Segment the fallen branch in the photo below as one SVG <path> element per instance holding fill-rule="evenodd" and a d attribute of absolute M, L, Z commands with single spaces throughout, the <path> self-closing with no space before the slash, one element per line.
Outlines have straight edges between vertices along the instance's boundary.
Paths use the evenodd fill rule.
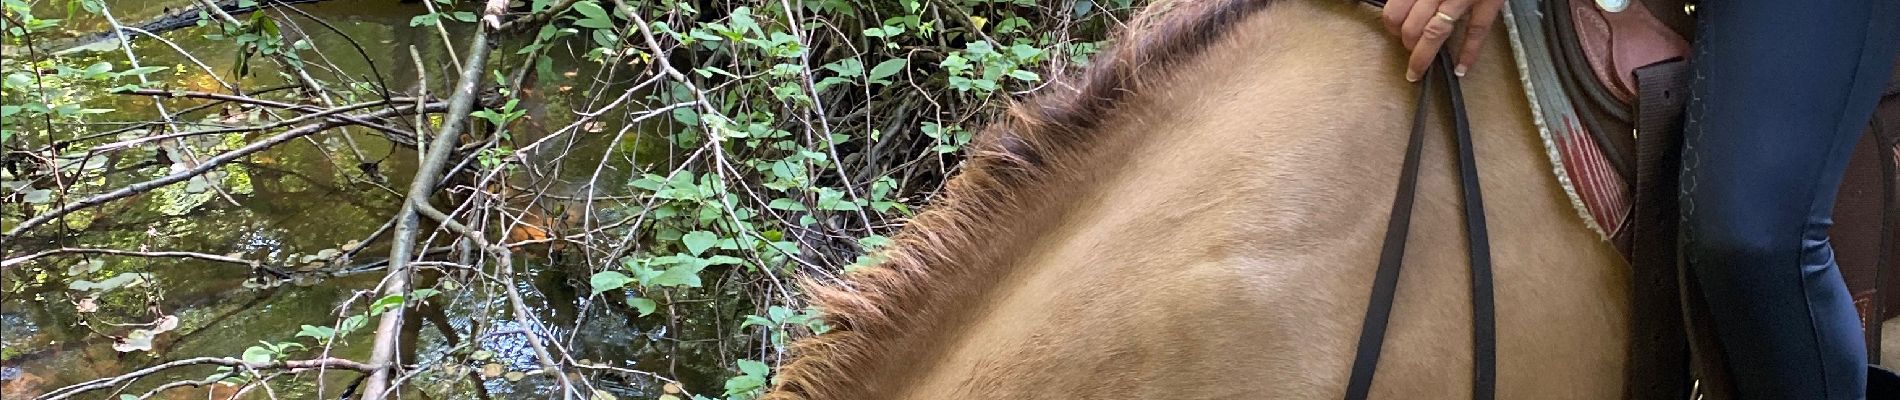
<path fill-rule="evenodd" d="M 8 241 L 29 230 L 76 211 L 88 208 L 148 191 L 167 185 L 178 183 L 209 172 L 239 158 L 271 148 L 294 139 L 318 133 L 348 123 L 336 120 L 328 120 L 318 123 L 302 126 L 207 159 L 194 168 L 155 179 L 131 184 L 110 192 L 82 199 L 23 221 L 0 237 L 0 241 Z M 401 113 L 396 109 L 386 109 L 365 114 L 357 118 L 383 118 Z M 427 107 L 423 112 L 439 112 L 438 105 Z"/>
<path fill-rule="evenodd" d="M 426 203 L 433 193 L 456 142 L 467 125 L 479 87 L 484 79 L 485 64 L 491 51 L 489 40 L 490 29 L 485 26 L 478 26 L 469 44 L 469 58 L 464 65 L 449 101 L 449 110 L 439 132 L 426 146 L 419 145 L 419 150 L 426 153 L 411 184 L 402 209 L 398 211 L 396 229 L 390 255 L 390 268 L 385 279 L 382 292 L 384 296 L 404 294 L 409 290 L 411 269 L 407 263 L 413 255 L 419 223 L 417 204 Z M 377 365 L 391 365 L 396 358 L 404 310 L 399 307 L 381 315 L 375 333 L 370 362 Z M 375 370 L 363 385 L 362 400 L 382 400 L 390 390 L 392 372 L 386 368 Z M 488 17 L 497 17 L 495 9 L 505 9 L 505 2 L 504 7 L 486 6 Z M 490 4 L 506 0 L 489 0 Z"/>
<path fill-rule="evenodd" d="M 118 386 L 168 369 L 198 365 L 215 365 L 248 370 L 284 370 L 295 371 L 313 369 L 341 369 L 365 372 L 381 370 L 372 365 L 346 359 L 334 358 L 261 362 L 251 362 L 229 357 L 201 357 L 174 361 L 112 377 L 96 379 L 53 390 L 37 398 L 39 400 L 58 400 L 70 398 L 81 393 Z"/>
<path fill-rule="evenodd" d="M 343 122 L 331 127 L 351 124 L 368 126 L 383 131 L 396 131 L 399 137 L 414 136 L 412 134 L 366 120 L 406 114 L 409 109 L 389 108 L 363 116 L 353 116 L 342 113 L 367 108 L 392 105 L 396 99 L 387 101 L 380 100 L 318 110 L 304 106 L 285 103 L 269 102 L 265 100 L 249 99 L 254 104 L 261 102 L 286 106 L 285 108 L 310 112 L 296 117 L 262 125 L 246 126 L 190 131 L 131 139 L 102 145 L 92 148 L 92 151 L 110 151 L 146 142 L 201 135 L 261 131 L 293 125 L 311 120 L 322 119 L 332 122 Z M 226 98 L 243 98 L 236 96 L 206 94 L 203 98 L 212 98 L 230 101 Z M 163 94 L 151 94 L 160 97 L 171 97 L 174 93 L 163 91 L 152 91 Z M 435 109 L 442 106 L 438 103 L 426 105 L 426 109 Z M 131 93 L 142 94 L 140 90 Z M 399 100 L 413 100 L 405 98 Z"/>
<path fill-rule="evenodd" d="M 67 254 L 97 254 L 153 258 L 188 258 L 256 267 L 261 265 L 261 262 L 232 257 L 195 252 L 173 251 L 147 252 L 111 249 L 91 248 L 63 248 L 44 251 L 24 256 L 10 258 L 0 261 L 0 269 L 8 268 L 44 257 Z"/>

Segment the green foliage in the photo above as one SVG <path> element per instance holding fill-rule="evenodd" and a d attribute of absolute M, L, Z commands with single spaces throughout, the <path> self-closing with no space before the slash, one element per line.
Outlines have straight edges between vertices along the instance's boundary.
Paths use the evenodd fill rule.
<path fill-rule="evenodd" d="M 466 11 L 456 11 L 456 0 L 428 0 L 435 4 L 437 12 L 425 13 L 414 17 L 409 21 L 410 26 L 437 26 L 445 19 L 467 23 L 477 22 L 478 17 L 474 12 Z"/>
<path fill-rule="evenodd" d="M 772 368 L 791 339 L 832 329 L 796 292 L 800 276 L 824 281 L 878 264 L 889 234 L 942 187 L 978 131 L 1011 100 L 1072 72 L 1103 46 L 1103 33 L 1125 16 L 1131 1 L 924 0 L 843 0 L 696 2 L 669 0 L 580 0 L 537 25 L 506 35 L 497 45 L 469 134 L 477 173 L 505 182 L 538 181 L 520 149 L 570 121 L 588 134 L 611 132 L 628 123 L 638 157 L 612 153 L 604 169 L 629 173 L 589 184 L 589 190 L 630 201 L 590 203 L 584 216 L 625 222 L 584 221 L 589 236 L 562 258 L 591 260 L 567 285 L 630 318 L 630 327 L 672 327 L 652 348 L 714 360 L 680 367 L 701 376 L 692 398 L 752 399 L 771 384 Z M 201 71 L 192 65 L 150 66 L 124 62 L 116 45 L 97 52 L 0 58 L 0 141 L 25 140 L 37 146 L 91 132 L 81 124 L 152 103 L 115 102 L 124 91 L 145 88 L 182 91 L 178 82 Z M 312 50 L 315 24 L 296 27 L 257 12 L 232 23 L 205 17 L 195 34 L 231 48 L 230 57 L 204 59 L 247 90 L 259 81 L 294 82 L 299 71 L 315 77 L 344 102 L 370 101 L 383 95 L 367 73 L 312 65 L 357 56 L 347 49 Z M 85 142 L 51 153 L 60 173 L 84 177 L 55 186 L 7 175 L 5 196 L 42 212 L 126 183 L 98 176 L 154 159 L 160 172 L 195 166 L 187 161 L 236 149 L 282 128 L 132 144 L 136 157 L 95 158 Z M 312 357 L 315 349 L 361 342 L 371 319 L 402 307 L 467 300 L 466 292 L 443 286 L 382 297 L 360 297 L 319 321 L 295 321 L 237 355 L 258 362 Z M 271 193 L 264 173 L 234 165 L 150 192 L 159 214 L 188 217 L 227 210 L 253 192 Z M 70 292 L 116 298 L 157 279 L 129 269 L 91 265 L 72 273 Z M 481 1 L 430 0 L 433 9 L 408 18 L 408 25 L 458 37 L 475 26 Z M 268 124 L 301 112 L 227 107 L 179 114 L 180 126 L 211 127 Z M 6 46 L 59 28 L 61 19 L 37 18 L 26 0 L 0 0 L 8 17 L 0 20 Z M 571 109 L 536 103 L 528 88 L 546 93 L 565 85 L 597 90 Z M 339 245 L 325 253 L 301 249 L 285 253 L 300 264 L 346 262 Z M 417 359 L 417 370 L 496 356 L 492 352 L 460 350 L 446 360 Z M 508 18 L 551 12 L 558 0 L 514 1 Z M 101 143 L 178 133 L 178 128 L 153 127 L 125 131 Z M 414 154 L 371 143 L 369 156 L 406 162 Z M 310 105 L 312 92 L 299 90 L 257 98 Z M 496 292 L 497 265 L 477 265 L 486 296 Z M 70 13 L 101 11 L 109 2 L 72 0 Z M 390 125 L 431 135 L 442 120 Z M 440 81 L 446 60 L 427 59 L 426 75 Z M 621 104 L 617 114 L 576 116 L 607 103 Z M 655 82 L 627 94 L 608 83 L 647 82 Z M 339 156 L 326 162 L 343 171 L 361 161 Z M 76 214 L 61 222 L 76 227 L 101 216 Z M 376 60 L 383 74 L 412 60 Z M 339 155 L 336 143 L 298 140 L 294 145 L 326 145 Z M 451 196 L 466 196 L 469 186 L 458 180 Z M 390 52 L 369 40 L 371 58 Z M 519 263 L 533 256 L 546 255 L 537 250 L 517 252 Z M 344 189 L 377 192 L 378 182 Z M 259 377 L 242 375 L 223 378 L 235 383 Z M 270 163 L 262 154 L 245 162 Z"/>
<path fill-rule="evenodd" d="M 1099 39 L 1116 16 L 1132 7 L 1129 1 L 1067 3 L 1054 9 L 1026 0 L 881 1 L 809 0 L 789 11 L 778 2 L 740 2 L 705 11 L 677 1 L 629 2 L 623 9 L 608 1 L 582 0 L 515 53 L 534 57 L 550 48 L 580 46 L 588 59 L 604 65 L 665 63 L 686 73 L 692 82 L 667 81 L 644 97 L 651 104 L 688 104 L 668 111 L 656 133 L 681 152 L 707 152 L 687 162 L 641 165 L 645 172 L 626 181 L 626 188 L 647 201 L 616 211 L 643 216 L 643 225 L 612 234 L 639 238 L 637 245 L 613 268 L 594 272 L 587 282 L 593 295 L 621 295 L 636 315 L 674 318 L 680 304 L 747 293 L 757 315 L 737 315 L 740 330 L 758 329 L 772 349 L 782 349 L 796 336 L 827 331 L 819 311 L 775 294 L 811 268 L 849 271 L 872 267 L 880 260 L 873 252 L 890 242 L 884 234 L 931 193 L 989 117 L 1012 95 L 1027 92 L 1086 61 L 1101 45 Z M 723 388 L 728 398 L 748 398 L 767 385 L 769 354 L 749 354 Z M 679 46 L 668 54 L 654 54 L 641 35 L 641 20 L 663 46 Z M 534 79 L 560 81 L 550 70 L 538 70 Z"/>
<path fill-rule="evenodd" d="M 731 399 L 751 399 L 766 385 L 766 379 L 770 372 L 770 367 L 764 363 L 755 360 L 741 359 L 737 363 L 740 374 L 726 380 L 724 386 L 725 390 L 724 394 Z"/>

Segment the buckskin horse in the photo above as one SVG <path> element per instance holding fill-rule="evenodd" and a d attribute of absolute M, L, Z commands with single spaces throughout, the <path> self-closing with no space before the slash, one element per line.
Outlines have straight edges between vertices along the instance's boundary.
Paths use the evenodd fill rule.
<path fill-rule="evenodd" d="M 1132 20 L 1117 42 L 1079 77 L 1056 81 L 980 133 L 962 170 L 930 206 L 895 236 L 880 265 L 852 273 L 840 282 L 807 285 L 836 330 L 797 341 L 768 399 L 1340 398 L 1345 391 L 1395 195 L 1419 88 L 1402 80 L 1403 52 L 1377 23 L 1376 10 L 1342 1 L 1181 0 L 1158 2 Z M 1632 360 L 1632 274 L 1615 245 L 1583 223 L 1548 159 L 1505 39 L 1497 39 L 1462 83 L 1489 220 L 1495 301 L 1496 395 L 1503 399 L 1624 398 Z M 1448 399 L 1473 396 L 1473 314 L 1459 175 L 1446 109 L 1440 103 L 1418 125 L 1426 128 L 1405 262 L 1370 397 Z"/>

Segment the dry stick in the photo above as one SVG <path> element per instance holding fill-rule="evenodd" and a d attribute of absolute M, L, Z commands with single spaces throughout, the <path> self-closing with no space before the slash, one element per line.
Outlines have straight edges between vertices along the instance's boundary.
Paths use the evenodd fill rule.
<path fill-rule="evenodd" d="M 369 123 L 360 117 L 351 117 L 339 115 L 347 111 L 378 105 L 373 103 L 355 105 L 328 109 L 318 112 L 301 115 L 296 117 L 262 125 L 245 126 L 189 131 L 162 135 L 143 137 L 100 145 L 88 150 L 94 152 L 110 151 L 146 142 L 200 135 L 262 131 L 301 123 L 314 119 L 330 119 L 334 122 L 342 121 L 339 125 L 353 124 L 358 122 Z M 379 115 L 372 113 L 370 118 L 380 118 L 388 115 Z M 385 112 L 392 110 L 381 110 Z"/>
<path fill-rule="evenodd" d="M 398 220 L 390 257 L 390 266 L 383 290 L 384 296 L 404 294 L 408 289 L 410 269 L 407 263 L 413 255 L 419 225 L 418 206 L 426 203 L 434 190 L 436 181 L 440 176 L 471 113 L 477 90 L 483 78 L 483 67 L 490 52 L 488 40 L 489 29 L 478 26 L 469 45 L 469 58 L 464 65 L 450 101 L 449 115 L 445 116 L 442 129 L 427 147 L 427 153 L 413 180 L 404 205 L 398 213 Z M 372 347 L 371 364 L 379 366 L 364 383 L 363 400 L 383 400 L 390 390 L 391 370 L 395 358 L 404 310 L 399 307 L 383 314 L 380 318 Z"/>
<path fill-rule="evenodd" d="M 24 256 L 10 258 L 0 261 L 0 269 L 11 267 L 43 257 L 65 254 L 97 254 L 154 258 L 175 257 L 196 259 L 256 267 L 261 265 L 261 262 L 233 257 L 194 252 L 174 251 L 147 252 L 113 249 L 90 248 L 63 248 L 44 251 Z"/>
<path fill-rule="evenodd" d="M 520 296 L 514 283 L 512 269 L 512 254 L 507 248 L 490 243 L 478 232 L 462 224 L 428 204 L 418 203 L 413 205 L 416 212 L 435 220 L 445 228 L 462 235 L 477 246 L 497 257 L 497 267 L 507 269 L 499 274 L 511 307 L 516 315 L 524 324 L 531 323 L 539 325 Z M 529 332 L 527 339 L 544 369 L 551 369 L 564 389 L 564 398 L 571 398 L 574 392 L 573 388 L 566 375 L 557 369 L 559 365 L 553 358 L 539 336 Z"/>
<path fill-rule="evenodd" d="M 717 111 L 705 97 L 704 93 L 682 73 L 670 65 L 661 55 L 665 54 L 643 19 L 638 12 L 629 12 L 645 42 L 652 52 L 656 55 L 654 63 L 661 67 L 663 73 L 673 77 L 694 93 L 698 102 L 707 114 L 718 115 Z M 724 171 L 719 170 L 719 165 L 724 165 L 723 154 L 724 150 L 719 144 L 719 138 L 709 138 L 708 142 L 712 145 L 715 159 L 715 172 L 725 179 Z M 790 297 L 778 283 L 776 277 L 767 271 L 768 276 L 772 276 L 774 284 L 779 290 L 782 296 Z M 859 209 L 859 214 L 864 220 L 866 227 L 870 226 L 869 218 Z M 735 229 L 743 231 L 741 226 L 733 215 Z M 615 0 L 618 5 L 626 7 L 625 1 Z M 840 178 L 846 180 L 847 189 L 849 189 L 848 175 Z M 837 159 L 833 152 L 833 160 Z M 730 200 L 724 200 L 730 205 Z M 763 236 L 757 239 L 764 240 Z"/>
<path fill-rule="evenodd" d="M 494 255 L 502 287 L 508 288 L 505 293 L 514 314 L 525 322 L 539 323 L 535 319 L 516 289 L 512 275 L 512 252 L 505 246 L 491 243 L 478 231 L 455 220 L 449 215 L 424 202 L 410 204 L 418 214 L 428 217 L 438 223 L 440 227 L 462 236 L 468 240 L 465 244 L 471 244 L 485 252 Z M 536 335 L 528 335 L 527 339 L 544 369 L 553 373 L 564 389 L 563 393 L 565 398 L 572 398 L 575 392 L 572 383 L 567 376 L 558 369 L 560 364 L 556 362 L 541 338 Z M 481 182 L 496 178 L 499 170 L 488 175 Z M 527 151 L 542 142 L 538 141 L 519 151 Z M 499 271 L 507 267 L 509 271 Z M 411 263 L 412 267 L 420 263 Z"/>
<path fill-rule="evenodd" d="M 112 14 L 109 7 L 100 7 L 100 12 L 114 28 L 113 32 L 119 41 L 120 47 L 128 58 L 128 62 L 135 70 L 141 67 L 139 60 L 130 46 L 130 39 L 126 34 L 124 28 Z M 153 105 L 166 124 L 167 130 L 175 124 L 169 111 L 160 101 L 154 101 Z M 219 196 L 234 206 L 240 205 L 234 197 L 224 190 L 216 185 L 209 185 Z M 195 158 L 196 156 L 181 141 L 178 147 L 187 158 Z M 137 74 L 137 78 L 141 86 L 149 86 L 150 82 L 144 74 Z"/>
<path fill-rule="evenodd" d="M 815 85 L 810 66 L 809 51 L 799 53 L 803 87 L 810 93 L 813 111 L 817 114 L 820 130 L 834 168 L 843 186 L 853 202 L 861 201 L 861 197 L 849 174 L 843 168 L 843 161 L 836 149 L 836 145 L 821 96 Z M 786 13 L 786 22 L 795 39 L 805 48 L 809 48 L 810 44 L 797 20 L 798 9 L 793 6 L 789 0 L 780 0 L 782 6 Z M 856 212 L 867 229 L 873 224 L 868 214 L 860 208 Z M 806 122 L 808 129 L 810 124 Z"/>
<path fill-rule="evenodd" d="M 212 376 L 202 380 L 191 380 L 171 382 L 157 387 L 140 396 L 135 400 L 143 400 L 151 398 L 164 391 L 176 388 L 189 386 L 195 388 L 211 385 L 232 377 L 237 376 L 237 371 L 232 371 Z"/>
<path fill-rule="evenodd" d="M 190 53 L 174 42 L 149 31 L 134 27 L 121 27 L 120 29 L 141 34 L 156 40 L 170 47 L 177 53 L 196 65 L 214 80 L 218 82 L 221 86 L 234 93 L 240 92 L 239 88 L 235 85 L 225 80 L 220 76 L 208 65 L 194 55 Z"/>
<path fill-rule="evenodd" d="M 464 70 L 475 69 L 479 68 L 475 64 L 485 63 L 485 61 L 479 60 L 471 60 L 472 64 L 463 64 L 460 58 L 452 46 L 445 46 L 449 43 L 452 43 L 443 23 L 438 22 L 433 24 L 444 43 L 450 63 L 454 65 L 463 67 Z M 438 14 L 439 12 L 435 7 L 434 1 L 423 1 L 425 7 L 430 14 Z M 484 57 L 482 56 L 477 56 L 471 55 L 471 57 Z M 474 50 L 477 51 L 486 51 L 484 50 Z M 486 31 L 477 33 L 481 34 Z"/>
<path fill-rule="evenodd" d="M 287 103 L 245 96 L 191 91 L 173 91 L 150 89 L 137 89 L 118 93 L 166 98 L 197 98 L 291 110 L 303 113 L 319 113 L 332 114 L 342 111 L 360 109 L 369 107 L 398 105 L 402 103 L 423 100 L 422 98 L 398 97 L 325 109 L 305 104 Z M 413 146 L 415 138 L 413 133 L 394 127 L 345 115 L 334 117 L 362 126 L 384 132 L 390 141 L 400 144 Z M 153 138 L 140 138 L 127 141 L 99 146 L 107 149 L 154 140 Z M 193 135 L 215 133 L 206 131 L 183 132 L 175 135 Z M 277 123 L 281 125 L 301 120 L 301 119 Z"/>
<path fill-rule="evenodd" d="M 330 120 L 298 127 L 207 159 L 194 168 L 155 179 L 131 184 L 116 190 L 86 198 L 36 216 L 20 223 L 0 237 L 0 241 L 12 240 L 27 231 L 70 213 L 141 193 L 167 185 L 185 181 L 191 178 L 208 172 L 237 159 L 275 146 L 294 139 L 318 133 L 334 127 L 349 124 L 336 120 Z M 380 110 L 360 115 L 355 118 L 382 118 L 397 114 L 405 110 Z M 421 112 L 439 111 L 438 105 L 432 105 Z"/>
<path fill-rule="evenodd" d="M 35 399 L 38 400 L 59 400 L 68 398 L 81 393 L 119 385 L 172 368 L 196 365 L 214 365 L 251 370 L 267 370 L 276 369 L 297 370 L 317 368 L 330 368 L 345 369 L 366 372 L 376 369 L 372 365 L 346 359 L 334 358 L 262 362 L 250 362 L 239 359 L 226 357 L 200 357 L 173 361 L 121 375 L 93 380 L 53 390 Z"/>
<path fill-rule="evenodd" d="M 293 72 L 299 83 L 316 95 L 325 106 L 334 106 L 334 102 L 326 88 L 297 63 L 292 61 L 285 52 L 275 52 L 270 55 L 280 64 Z M 211 0 L 199 0 L 200 4 L 210 13 L 228 22 L 235 24 L 242 24 L 236 18 L 227 13 Z M 341 136 L 359 163 L 364 163 L 369 161 L 354 139 L 345 131 Z"/>

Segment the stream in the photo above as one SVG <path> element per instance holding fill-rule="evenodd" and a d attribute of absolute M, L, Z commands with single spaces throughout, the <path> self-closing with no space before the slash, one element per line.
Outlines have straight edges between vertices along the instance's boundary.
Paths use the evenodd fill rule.
<path fill-rule="evenodd" d="M 23 399 L 65 386 L 192 357 L 241 357 L 261 344 L 301 342 L 287 360 L 322 356 L 368 360 L 374 322 L 324 347 L 297 334 L 311 328 L 332 327 L 376 299 L 372 290 L 384 274 L 373 266 L 388 253 L 387 236 L 364 242 L 394 215 L 417 163 L 415 151 L 362 128 L 285 144 L 240 160 L 218 190 L 189 191 L 183 184 L 105 205 L 93 213 L 75 214 L 63 236 L 27 236 L 7 245 L 9 256 L 63 247 L 170 250 L 237 256 L 274 265 L 321 267 L 306 260 L 356 250 L 350 262 L 369 266 L 362 273 L 328 273 L 288 279 L 234 264 L 190 259 L 68 255 L 42 259 L 0 272 L 0 398 Z M 517 252 L 518 288 L 543 324 L 493 319 L 509 307 L 497 296 L 426 274 L 421 279 L 448 288 L 410 312 L 403 345 L 405 363 L 429 365 L 405 386 L 405 395 L 439 398 L 531 397 L 553 390 L 553 379 L 539 373 L 526 344 L 527 334 L 554 339 L 573 359 L 646 371 L 681 381 L 690 392 L 715 394 L 731 360 L 711 344 L 743 334 L 706 327 L 669 327 L 671 320 L 722 319 L 750 312 L 750 305 L 715 303 L 681 308 L 671 317 L 638 317 L 622 308 L 590 304 L 587 290 L 588 262 L 561 249 L 535 248 Z M 411 18 L 427 12 L 422 4 L 395 0 L 335 0 L 295 6 L 310 16 L 273 9 L 256 14 L 279 20 L 286 37 L 309 41 L 312 74 L 325 81 L 385 82 L 391 91 L 407 93 L 425 86 L 438 93 L 451 75 L 441 34 L 458 39 L 471 25 L 449 24 L 446 32 L 410 25 Z M 543 187 L 556 197 L 615 196 L 637 169 L 630 160 L 667 159 L 665 140 L 625 140 L 609 148 L 614 129 L 583 129 L 553 141 L 558 153 L 526 161 L 551 174 L 511 183 Z M 528 118 L 513 129 L 516 142 L 545 137 L 574 118 L 572 104 L 586 104 L 620 83 L 541 82 L 519 94 Z M 152 77 L 175 89 L 221 93 L 221 84 L 162 42 L 141 38 L 130 43 L 140 63 L 171 68 Z M 206 38 L 215 28 L 198 26 L 160 34 L 226 76 L 232 76 L 240 57 L 228 39 Z M 338 398 L 361 376 L 353 371 L 334 370 L 269 381 L 274 398 Z M 662 383 L 644 375 L 587 369 L 595 388 L 624 397 L 657 397 Z M 98 116 L 107 121 L 146 121 L 160 118 L 151 97 L 102 95 L 87 104 L 118 111 Z M 163 382 L 203 379 L 219 372 L 212 365 L 172 369 L 124 387 L 87 393 L 79 398 L 135 396 Z M 129 171 L 107 175 L 106 184 L 116 186 L 164 175 L 165 168 L 129 168 L 166 149 L 118 152 L 108 163 Z M 107 0 L 120 21 L 143 21 L 194 3 L 188 0 Z M 176 317 L 176 328 L 156 335 L 147 350 L 121 351 L 126 335 L 160 315 Z M 551 52 L 558 75 L 583 82 L 600 66 L 565 51 Z M 251 73 L 232 82 L 248 89 L 285 85 L 272 65 L 253 59 Z M 81 12 L 60 28 L 78 33 L 110 30 L 104 19 Z M 114 44 L 67 56 L 123 64 L 126 56 Z M 170 390 L 155 398 L 205 398 L 206 389 L 224 399 L 232 386 Z M 60 127 L 54 138 L 110 130 L 118 125 Z M 522 59 L 498 50 L 498 70 L 511 71 Z M 361 169 L 344 135 L 375 165 L 373 172 Z M 512 207 L 561 210 L 546 197 Z M 64 1 L 39 3 L 45 15 L 64 15 Z M 131 282 L 105 289 L 85 289 L 122 275 Z M 270 398 L 260 389 L 244 398 Z M 430 362 L 448 357 L 472 362 Z M 418 84 L 418 73 L 428 76 L 428 85 Z"/>

